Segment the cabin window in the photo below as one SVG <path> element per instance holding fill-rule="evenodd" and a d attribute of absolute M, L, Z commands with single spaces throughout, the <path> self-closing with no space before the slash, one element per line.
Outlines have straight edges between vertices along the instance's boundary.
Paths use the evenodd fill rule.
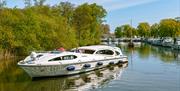
<path fill-rule="evenodd" d="M 111 50 L 100 50 L 96 52 L 96 54 L 100 54 L 107 55 L 113 55 L 115 53 Z"/>
<path fill-rule="evenodd" d="M 38 58 L 40 58 L 42 56 L 44 56 L 40 54 L 40 55 L 35 56 Z"/>
<path fill-rule="evenodd" d="M 68 60 L 72 60 L 77 58 L 77 56 L 73 55 L 67 55 L 65 56 L 57 57 L 53 59 L 49 60 L 50 61 L 55 61 Z"/>
<path fill-rule="evenodd" d="M 116 55 L 120 55 L 121 54 L 117 51 L 115 51 Z"/>
<path fill-rule="evenodd" d="M 78 57 L 74 55 L 65 55 L 67 56 L 62 56 L 62 60 L 69 60 L 76 59 Z"/>
<path fill-rule="evenodd" d="M 79 49 L 80 54 L 81 53 L 88 54 L 92 54 L 96 51 L 92 50 L 84 49 Z"/>
<path fill-rule="evenodd" d="M 48 61 L 58 61 L 62 60 L 61 57 L 57 57 L 55 58 L 54 58 Z"/>

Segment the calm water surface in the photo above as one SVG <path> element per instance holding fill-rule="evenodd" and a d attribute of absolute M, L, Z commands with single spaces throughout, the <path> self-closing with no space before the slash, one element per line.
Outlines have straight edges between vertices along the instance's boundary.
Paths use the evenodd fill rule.
<path fill-rule="evenodd" d="M 135 46 L 134 48 L 127 48 L 127 46 L 120 46 L 125 54 L 128 56 L 129 64 L 117 65 L 113 67 L 109 67 L 83 74 L 66 77 L 43 78 L 43 79 L 32 79 L 21 69 L 16 65 L 18 61 L 23 58 L 10 59 L 8 60 L 0 60 L 0 91 L 180 91 L 180 52 L 169 49 L 159 47 L 155 47 L 144 44 L 140 44 Z"/>

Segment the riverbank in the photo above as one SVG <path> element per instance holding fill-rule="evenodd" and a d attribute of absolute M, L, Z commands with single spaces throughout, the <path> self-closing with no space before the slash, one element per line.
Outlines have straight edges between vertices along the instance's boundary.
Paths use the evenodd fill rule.
<path fill-rule="evenodd" d="M 107 37 L 105 38 L 101 38 L 101 44 L 110 45 L 112 44 L 119 45 L 123 43 L 131 43 L 129 42 L 138 43 L 146 43 L 154 46 L 158 46 L 170 48 L 180 50 L 180 38 L 178 37 L 174 38 L 170 37 L 154 38 L 115 38 Z"/>
<path fill-rule="evenodd" d="M 0 60 L 3 59 L 7 59 L 15 57 L 15 55 L 10 52 L 6 50 L 0 50 Z"/>
<path fill-rule="evenodd" d="M 150 38 L 142 39 L 142 42 L 147 43 L 154 46 L 159 46 L 173 49 L 178 50 L 180 50 L 180 38 L 173 38 L 169 37 L 165 37 L 163 38 Z"/>

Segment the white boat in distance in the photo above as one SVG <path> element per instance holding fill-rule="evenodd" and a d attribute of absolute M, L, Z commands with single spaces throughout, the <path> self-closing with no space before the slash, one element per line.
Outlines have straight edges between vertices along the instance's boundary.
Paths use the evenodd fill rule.
<path fill-rule="evenodd" d="M 42 52 L 36 53 L 37 52 L 32 52 L 30 56 L 27 57 L 23 60 L 17 63 L 22 68 L 32 77 L 40 77 L 55 76 L 59 76 L 75 74 L 83 72 L 85 72 L 97 69 L 110 65 L 120 63 L 128 62 L 127 58 L 128 57 L 123 55 L 121 49 L 117 47 L 114 47 L 102 45 L 96 45 L 92 46 L 85 46 L 77 48 L 75 48 L 68 52 L 68 51 L 61 52 L 59 51 Z"/>

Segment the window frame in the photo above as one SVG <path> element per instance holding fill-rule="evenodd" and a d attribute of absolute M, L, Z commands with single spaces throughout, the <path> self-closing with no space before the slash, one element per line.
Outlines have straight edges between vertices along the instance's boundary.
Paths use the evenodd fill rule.
<path fill-rule="evenodd" d="M 69 60 L 73 60 L 78 58 L 79 57 L 75 55 L 64 55 L 62 56 L 56 57 L 49 60 L 47 61 L 49 62 L 60 61 Z M 62 58 L 64 57 L 68 57 L 68 56 L 70 57 L 66 59 Z M 57 58 L 61 58 L 58 60 L 53 60 Z M 73 56 L 75 58 L 69 58 L 72 57 Z"/>
<path fill-rule="evenodd" d="M 93 54 L 97 51 L 90 49 L 78 49 L 79 54 L 80 53 L 87 54 Z M 90 52 L 87 52 L 88 51 Z"/>
<path fill-rule="evenodd" d="M 95 52 L 95 54 L 106 55 L 114 55 L 116 53 L 112 50 L 106 49 L 101 49 L 103 50 L 99 50 Z M 108 54 L 107 51 L 111 51 L 112 53 L 113 54 Z M 100 51 L 104 51 L 104 53 L 97 53 Z"/>
<path fill-rule="evenodd" d="M 57 57 L 53 58 L 47 61 L 49 62 L 60 61 L 62 60 L 61 57 Z M 55 60 L 55 59 L 59 58 L 61 59 L 59 60 Z"/>
<path fill-rule="evenodd" d="M 115 55 L 118 56 L 120 55 L 120 52 L 116 51 L 115 50 Z"/>

